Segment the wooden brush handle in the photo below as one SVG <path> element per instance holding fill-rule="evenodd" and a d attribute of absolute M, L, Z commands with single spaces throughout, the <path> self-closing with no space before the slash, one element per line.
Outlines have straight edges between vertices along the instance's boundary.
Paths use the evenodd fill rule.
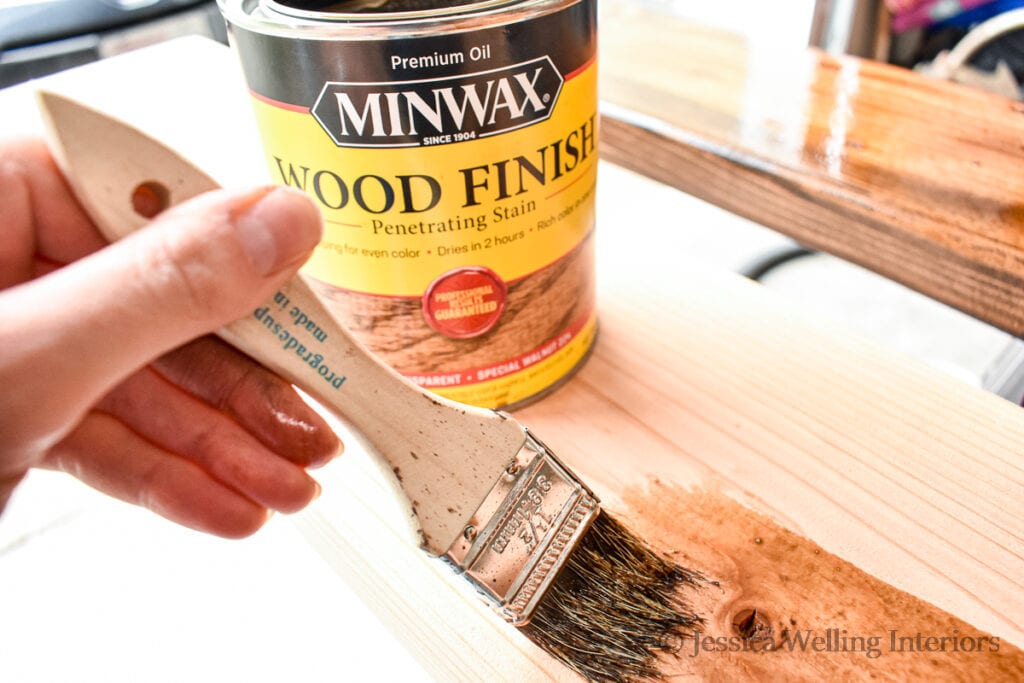
<path fill-rule="evenodd" d="M 437 554 L 446 550 L 522 445 L 525 437 L 522 426 L 502 413 L 459 404 L 426 392 L 377 359 L 333 316 L 302 275 L 298 275 L 250 315 L 223 328 L 218 335 L 315 398 L 365 438 L 372 449 L 382 456 L 409 500 L 423 532 L 425 545 Z"/>

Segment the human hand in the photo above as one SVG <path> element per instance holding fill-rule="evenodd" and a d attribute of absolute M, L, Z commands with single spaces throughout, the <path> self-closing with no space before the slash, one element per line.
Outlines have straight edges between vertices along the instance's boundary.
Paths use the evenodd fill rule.
<path fill-rule="evenodd" d="M 313 250 L 323 227 L 317 208 L 301 193 L 283 188 L 212 192 L 165 211 L 144 229 L 109 247 L 79 206 L 43 144 L 37 141 L 0 141 L 0 512 L 20 478 L 33 466 L 62 470 L 113 496 L 143 506 L 186 526 L 227 537 L 241 537 L 256 531 L 274 510 L 289 512 L 305 507 L 320 490 L 304 468 L 323 464 L 340 451 L 340 444 L 325 422 L 283 380 L 207 333 L 247 314 L 295 273 Z"/>

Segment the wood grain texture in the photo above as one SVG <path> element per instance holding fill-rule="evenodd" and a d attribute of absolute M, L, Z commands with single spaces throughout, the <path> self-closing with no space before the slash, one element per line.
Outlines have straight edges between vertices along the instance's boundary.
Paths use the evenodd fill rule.
<path fill-rule="evenodd" d="M 592 485 L 609 510 L 674 558 L 699 568 L 718 582 L 693 599 L 707 612 L 707 635 L 727 635 L 737 612 L 756 606 L 778 638 L 784 629 L 841 630 L 860 638 L 896 631 L 939 638 L 960 634 L 1001 639 L 998 653 L 896 653 L 870 658 L 860 653 L 763 654 L 707 652 L 664 662 L 669 679 L 730 680 L 742 674 L 758 680 L 906 679 L 913 674 L 935 674 L 935 680 L 1019 678 L 1024 622 L 1024 410 L 804 316 L 755 284 L 687 262 L 673 225 L 636 220 L 632 201 L 599 184 L 597 246 L 600 335 L 593 354 L 581 371 L 555 393 L 516 414 Z M 295 519 L 323 556 L 365 599 L 439 681 L 572 681 L 573 677 L 489 611 L 447 567 L 418 550 L 388 481 L 349 434 L 346 455 L 318 473 L 325 492 L 313 509 Z M 67 88 L 123 113 L 146 130 L 177 145 L 225 184 L 248 182 L 258 150 L 255 131 L 245 125 L 196 127 L 212 111 L 245 115 L 244 93 L 229 52 L 214 45 L 183 41 L 68 75 Z M 181 111 L 169 105 L 190 96 L 203 98 L 204 112 Z M 155 83 L 135 76 L 168 72 L 168 80 Z M 339 671 L 343 672 L 345 648 L 357 646 L 339 641 Z M 779 214 L 789 211 L 787 201 L 778 198 Z M 130 93 L 118 84 L 137 80 Z M 711 105 L 697 110 L 714 119 Z"/>
<path fill-rule="evenodd" d="M 783 305 L 769 292 L 728 274 L 708 272 L 674 255 L 672 232 L 650 225 L 618 229 L 599 222 L 599 298 L 601 329 L 595 351 L 582 370 L 562 388 L 516 415 L 580 472 L 611 512 L 672 558 L 715 582 L 688 596 L 708 621 L 702 637 L 717 639 L 691 658 L 687 649 L 661 663 L 668 680 L 844 680 L 1012 680 L 1024 674 L 1024 583 L 1024 526 L 1017 511 L 1024 496 L 1024 413 L 1016 406 L 833 330 Z M 323 472 L 325 495 L 299 523 L 312 541 L 361 592 L 438 680 L 573 680 L 499 622 L 437 564 L 400 545 L 386 502 L 373 493 L 362 453 L 352 453 Z M 738 615 L 755 608 L 770 630 L 774 651 L 727 651 Z M 951 638 L 969 638 L 977 652 L 952 651 Z M 599 216 L 615 217 L 613 198 L 598 205 Z M 797 637 L 823 639 L 801 649 Z M 877 637 L 878 657 L 866 654 Z"/>
<path fill-rule="evenodd" d="M 519 416 L 553 441 L 552 446 L 608 490 L 645 485 L 652 478 L 685 483 L 713 481 L 715 485 L 878 577 L 968 619 L 980 627 L 1022 640 L 1024 595 L 1018 575 L 1024 567 L 1024 528 L 1018 511 L 1024 496 L 1024 425 L 1020 408 L 843 334 L 784 306 L 764 291 L 728 276 L 689 267 L 673 253 L 671 232 L 652 225 L 628 234 L 606 228 L 599 257 L 599 298 L 602 326 L 598 347 L 582 373 L 565 389 Z M 644 247 L 646 237 L 661 245 L 661 259 Z"/>
<path fill-rule="evenodd" d="M 670 675 L 689 675 L 698 680 L 727 681 L 764 681 L 777 679 L 783 672 L 787 680 L 951 680 L 962 681 L 1019 680 L 1024 674 L 1024 654 L 1018 648 L 872 576 L 795 533 L 715 492 L 683 490 L 656 482 L 647 489 L 627 492 L 626 502 L 635 518 L 635 528 L 645 530 L 673 559 L 716 579 L 687 597 L 707 621 L 699 637 L 685 643 L 675 660 L 666 660 L 662 668 Z"/>
<path fill-rule="evenodd" d="M 592 233 L 565 256 L 526 277 L 508 283 L 505 309 L 496 327 L 482 335 L 466 339 L 455 339 L 440 335 L 429 326 L 423 314 L 423 298 L 379 296 L 343 290 L 326 283 L 313 281 L 319 295 L 327 301 L 331 310 L 348 325 L 353 334 L 392 367 L 407 375 L 429 372 L 456 372 L 500 362 L 541 346 L 557 336 L 576 322 L 594 313 L 594 241 Z"/>
<path fill-rule="evenodd" d="M 1013 333 L 1024 334 L 1024 172 L 1024 105 L 955 84 L 931 80 L 907 70 L 853 58 L 836 58 L 814 50 L 764 51 L 737 36 L 674 18 L 651 4 L 613 1 L 601 5 L 601 153 L 603 157 L 791 236 L 809 246 L 850 260 Z"/>

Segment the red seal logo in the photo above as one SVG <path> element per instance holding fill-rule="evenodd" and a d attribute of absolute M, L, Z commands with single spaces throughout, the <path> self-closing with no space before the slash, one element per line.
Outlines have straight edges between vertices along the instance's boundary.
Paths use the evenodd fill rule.
<path fill-rule="evenodd" d="M 466 339 L 483 335 L 494 327 L 503 312 L 506 302 L 507 286 L 498 275 L 489 269 L 481 266 L 472 266 L 454 269 L 438 277 L 428 288 L 423 296 L 423 313 L 428 324 L 440 334 L 456 339 Z"/>

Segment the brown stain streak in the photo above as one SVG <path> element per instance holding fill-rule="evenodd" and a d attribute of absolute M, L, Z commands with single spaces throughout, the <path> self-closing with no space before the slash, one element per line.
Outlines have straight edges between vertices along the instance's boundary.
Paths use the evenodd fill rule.
<path fill-rule="evenodd" d="M 687 490 L 654 482 L 646 488 L 634 487 L 623 492 L 625 522 L 641 535 L 654 540 L 675 561 L 718 581 L 720 589 L 685 590 L 685 597 L 707 621 L 701 638 L 722 639 L 705 641 L 709 651 L 692 649 L 663 660 L 662 671 L 666 678 L 693 677 L 699 680 L 826 680 L 912 680 L 963 681 L 1024 680 L 1024 652 L 1009 643 L 981 631 L 949 613 L 877 579 L 786 528 L 719 493 Z M 944 651 L 892 652 L 890 631 L 900 637 L 967 638 L 985 644 L 985 652 L 955 652 L 947 639 Z M 797 633 L 833 639 L 819 651 L 798 645 Z M 770 632 L 774 649 L 768 651 L 742 650 L 742 642 L 764 637 Z M 878 656 L 866 652 L 876 644 Z M 734 642 L 740 651 L 728 651 Z"/>
<path fill-rule="evenodd" d="M 814 482 L 788 466 L 785 462 L 764 453 L 760 445 L 742 437 L 742 431 L 724 432 L 727 438 L 749 449 L 762 451 L 762 456 L 779 469 L 825 498 L 829 497 L 827 491 L 817 486 Z M 843 453 L 869 471 L 890 481 L 912 495 L 918 495 L 902 483 L 902 477 L 895 477 L 864 459 L 857 457 L 856 453 L 816 432 L 807 432 L 827 445 L 829 450 Z M 602 391 L 600 387 L 587 381 L 585 374 L 576 379 L 576 383 L 585 383 L 591 392 L 601 397 L 605 403 L 612 405 L 622 414 L 632 421 L 636 421 L 634 414 L 619 402 L 614 394 Z M 940 543 L 956 549 L 948 540 L 948 536 L 922 524 L 913 516 L 898 508 L 890 508 L 892 512 L 905 518 L 919 529 L 921 533 L 931 536 Z M 666 444 L 674 451 L 685 455 L 685 451 L 670 437 L 654 430 L 650 426 L 637 421 L 640 427 Z M 906 548 L 908 553 L 937 574 L 955 581 L 956 577 L 949 574 L 948 569 L 928 561 Z M 994 605 L 982 595 L 964 590 L 1010 624 L 1015 619 L 1001 611 L 999 605 Z M 1006 551 L 1012 550 L 985 532 L 968 526 L 953 515 L 954 523 L 961 524 L 981 535 L 994 545 Z M 760 432 L 775 434 L 783 441 L 785 435 L 774 422 L 757 422 Z M 845 514 L 867 526 L 871 526 L 871 520 L 865 518 L 857 509 L 847 506 L 839 506 Z M 893 465 L 897 471 L 914 479 L 934 493 L 938 492 L 934 487 L 915 475 L 912 470 Z M 1012 585 L 1019 585 L 1021 581 L 992 566 L 992 571 Z M 687 411 L 685 404 L 678 404 L 680 410 L 689 413 L 691 417 L 712 428 L 719 428 L 699 415 Z M 836 473 L 842 473 L 842 465 L 822 462 L 822 466 Z M 896 546 L 902 545 L 899 540 L 879 530 L 880 536 Z M 715 477 L 739 487 L 739 482 L 729 480 L 720 473 L 716 473 Z M 865 486 L 851 482 L 851 485 L 866 493 L 871 493 Z M 926 497 L 924 503 L 936 509 L 941 509 Z M 607 347 L 601 345 L 595 352 L 600 355 L 605 353 Z M 672 402 L 672 396 L 663 395 L 664 400 Z M 787 425 L 786 429 L 794 429 L 793 425 Z M 797 429 L 806 429 L 798 424 Z M 656 387 L 651 387 L 651 391 L 657 391 Z"/>

